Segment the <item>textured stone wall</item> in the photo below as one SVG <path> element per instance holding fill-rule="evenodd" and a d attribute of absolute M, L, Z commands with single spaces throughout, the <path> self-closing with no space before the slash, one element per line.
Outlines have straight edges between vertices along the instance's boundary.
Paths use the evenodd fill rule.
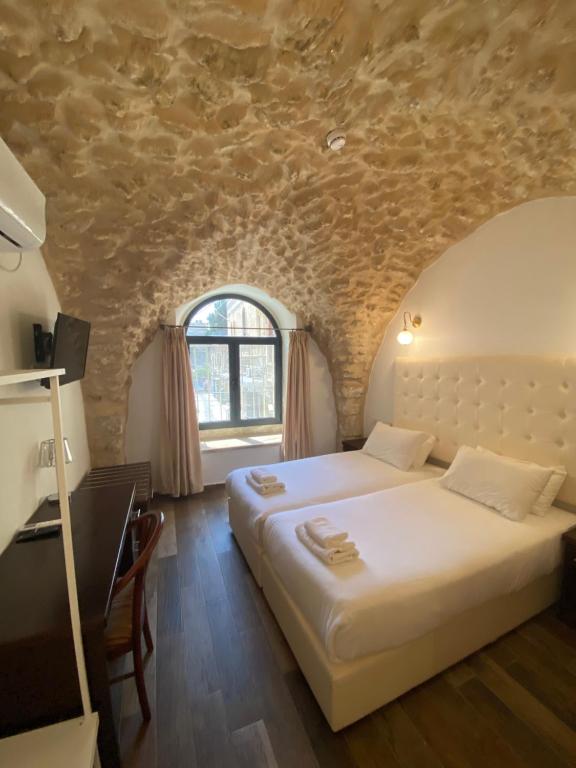
<path fill-rule="evenodd" d="M 94 462 L 121 459 L 130 369 L 167 309 L 223 283 L 248 282 L 272 294 L 314 327 L 314 335 L 331 363 L 341 434 L 360 433 L 364 395 L 372 359 L 390 315 L 423 268 L 482 221 L 524 200 L 548 195 L 576 194 L 574 131 L 576 112 L 576 2 L 567 0 L 175 0 L 0 0 L 0 133 L 48 197 L 48 237 L 44 252 L 65 310 L 93 321 L 93 338 L 84 390 Z M 349 142 L 340 154 L 327 151 L 323 137 L 335 125 L 345 127 Z"/>

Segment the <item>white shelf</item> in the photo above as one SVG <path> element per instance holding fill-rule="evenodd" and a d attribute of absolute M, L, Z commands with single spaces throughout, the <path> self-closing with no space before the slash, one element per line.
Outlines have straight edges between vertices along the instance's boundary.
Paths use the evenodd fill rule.
<path fill-rule="evenodd" d="M 54 378 L 59 376 L 65 374 L 65 369 L 59 368 L 57 369 L 28 369 L 16 370 L 0 371 L 0 385 L 11 385 L 28 382 L 40 380 L 44 378 Z"/>
<path fill-rule="evenodd" d="M 7 767 L 22 768 L 92 768 L 95 764 L 97 734 L 98 730 L 98 713 L 93 713 L 86 717 L 69 720 L 0 740 L 0 765 Z"/>

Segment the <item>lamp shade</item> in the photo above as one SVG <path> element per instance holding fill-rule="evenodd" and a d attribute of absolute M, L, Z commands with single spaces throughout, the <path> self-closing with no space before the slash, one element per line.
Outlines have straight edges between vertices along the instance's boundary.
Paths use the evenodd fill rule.
<path fill-rule="evenodd" d="M 397 341 L 402 345 L 408 345 L 413 342 L 414 336 L 412 332 L 405 328 L 397 335 Z"/>

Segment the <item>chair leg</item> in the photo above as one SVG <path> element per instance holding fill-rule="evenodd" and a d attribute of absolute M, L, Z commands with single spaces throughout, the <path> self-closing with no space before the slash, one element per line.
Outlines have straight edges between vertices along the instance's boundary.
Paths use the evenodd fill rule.
<path fill-rule="evenodd" d="M 149 654 L 154 650 L 154 646 L 148 618 L 147 608 L 145 606 L 144 610 L 144 614 L 143 631 L 146 644 Z"/>
<path fill-rule="evenodd" d="M 144 674 L 144 670 L 140 637 L 135 640 L 133 649 L 134 667 L 134 672 L 138 696 L 142 712 L 143 719 L 148 722 L 151 718 L 151 713 L 145 683 Z"/>

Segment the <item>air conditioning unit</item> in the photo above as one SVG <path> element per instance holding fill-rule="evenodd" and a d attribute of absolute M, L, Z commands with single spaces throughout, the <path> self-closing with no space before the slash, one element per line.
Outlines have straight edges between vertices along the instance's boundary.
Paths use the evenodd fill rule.
<path fill-rule="evenodd" d="M 32 180 L 4 142 L 0 138 L 0 252 L 26 251 L 37 248 L 43 244 L 46 234 L 45 197 Z"/>

